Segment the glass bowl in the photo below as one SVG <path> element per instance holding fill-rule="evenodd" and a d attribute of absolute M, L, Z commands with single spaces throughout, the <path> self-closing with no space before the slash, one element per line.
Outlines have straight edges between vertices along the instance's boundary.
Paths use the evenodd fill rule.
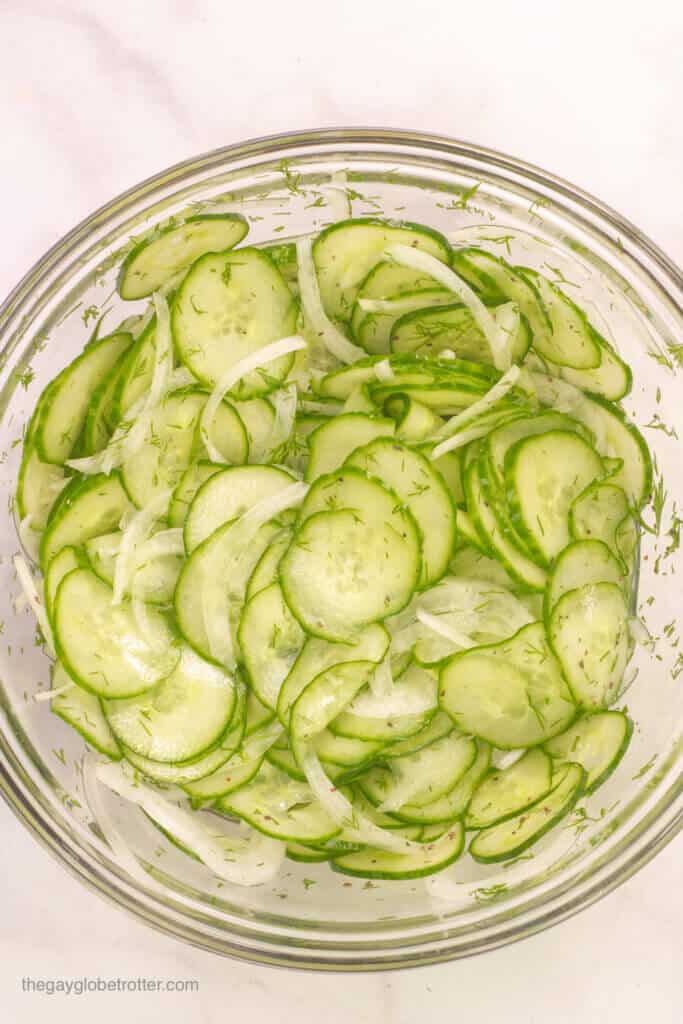
<path fill-rule="evenodd" d="M 683 281 L 680 271 L 629 223 L 590 196 L 536 168 L 497 153 L 444 138 L 412 133 L 353 129 L 281 135 L 219 150 L 164 171 L 101 208 L 52 248 L 22 280 L 0 310 L 2 498 L 0 617 L 4 625 L 0 655 L 0 788 L 9 805 L 43 845 L 87 885 L 160 930 L 215 952 L 266 963 L 323 969 L 364 970 L 429 963 L 474 954 L 534 933 L 582 909 L 629 877 L 675 835 L 681 824 L 681 732 L 683 652 L 679 654 L 676 622 L 680 600 L 677 508 L 683 510 L 683 477 L 678 437 L 683 439 Z M 10 559 L 18 547 L 12 504 L 24 427 L 41 389 L 82 347 L 102 311 L 111 326 L 138 308 L 115 295 L 116 267 L 135 234 L 187 210 L 237 210 L 249 217 L 251 242 L 289 238 L 346 215 L 382 215 L 427 223 L 462 240 L 475 236 L 490 250 L 554 274 L 634 367 L 634 386 L 624 405 L 644 430 L 657 461 L 655 504 L 645 511 L 638 610 L 651 635 L 634 657 L 635 680 L 623 699 L 637 724 L 631 746 L 611 780 L 527 857 L 506 868 L 477 867 L 466 857 L 432 881 L 365 882 L 334 874 L 325 866 L 287 863 L 274 883 L 249 889 L 227 885 L 169 845 L 139 813 L 111 796 L 108 805 L 149 874 L 149 885 L 129 876 L 104 841 L 81 793 L 82 740 L 31 695 L 48 685 L 49 662 L 35 642 L 35 627 L 29 611 L 13 607 L 18 588 Z"/>

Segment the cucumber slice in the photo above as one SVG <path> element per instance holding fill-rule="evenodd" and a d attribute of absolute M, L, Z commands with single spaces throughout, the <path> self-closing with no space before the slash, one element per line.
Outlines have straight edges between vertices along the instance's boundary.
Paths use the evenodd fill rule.
<path fill-rule="evenodd" d="M 381 303 L 381 308 L 364 313 L 357 300 L 354 309 L 352 325 L 354 336 L 363 348 L 370 353 L 388 353 L 391 349 L 390 338 L 393 327 L 402 314 L 447 306 L 452 302 L 453 294 L 441 288 L 434 282 L 431 288 L 407 292 L 399 296 L 390 296 L 387 301 Z M 366 299 L 361 290 L 358 298 L 362 301 Z"/>
<path fill-rule="evenodd" d="M 55 640 L 58 655 L 69 675 L 83 688 L 101 697 L 120 698 L 136 696 L 150 689 L 173 672 L 180 656 L 179 646 L 164 617 L 152 608 L 146 609 L 150 635 L 143 634 L 128 603 L 112 606 L 112 590 L 90 570 L 78 569 L 66 575 L 58 587 L 54 608 Z"/>
<path fill-rule="evenodd" d="M 367 521 L 362 514 L 345 509 L 337 512 L 320 512 L 307 519 L 298 531 L 280 564 L 280 578 L 285 599 L 291 610 L 306 631 L 329 640 L 349 640 L 361 628 L 399 611 L 409 602 L 420 578 L 421 558 L 419 537 L 413 520 L 405 512 L 400 533 L 391 524 Z"/>
<path fill-rule="evenodd" d="M 111 404 L 111 414 L 112 426 L 120 423 L 132 407 L 149 391 L 152 381 L 156 357 L 156 316 L 152 315 L 132 345 L 126 352 L 113 389 Z"/>
<path fill-rule="evenodd" d="M 25 445 L 17 483 L 16 504 L 19 521 L 28 521 L 31 530 L 39 532 L 45 528 L 56 499 L 63 490 L 67 482 L 63 467 L 43 462 L 34 445 L 27 441 Z"/>
<path fill-rule="evenodd" d="M 301 769 L 288 744 L 288 740 L 285 737 L 281 742 L 273 745 L 266 754 L 266 760 L 271 764 L 279 769 L 291 778 L 301 782 L 306 782 L 306 778 L 304 773 Z"/>
<path fill-rule="evenodd" d="M 449 567 L 449 573 L 453 576 L 478 580 L 509 588 L 515 587 L 515 581 L 499 562 L 480 551 L 474 546 L 467 544 L 456 551 L 451 560 Z"/>
<path fill-rule="evenodd" d="M 522 439 L 546 434 L 553 431 L 575 432 L 589 443 L 593 443 L 594 437 L 581 423 L 562 413 L 543 412 L 532 416 L 524 416 L 493 429 L 486 439 L 485 448 L 488 468 L 495 482 L 503 488 L 505 484 L 505 461 L 508 453 L 513 446 Z"/>
<path fill-rule="evenodd" d="M 476 740 L 477 754 L 475 760 L 458 782 L 449 792 L 432 803 L 419 807 L 409 804 L 403 805 L 393 816 L 402 822 L 422 824 L 426 826 L 450 822 L 464 814 L 478 785 L 489 769 L 491 757 L 491 748 L 486 742 Z"/>
<path fill-rule="evenodd" d="M 184 527 L 184 540 L 186 549 L 189 555 L 215 531 L 240 517 L 258 502 L 274 496 L 293 483 L 293 478 L 290 473 L 273 466 L 246 466 L 227 468 L 209 478 L 197 491 L 188 511 Z"/>
<path fill-rule="evenodd" d="M 275 409 L 269 400 L 264 398 L 254 398 L 236 403 L 235 407 L 245 427 L 247 433 L 249 450 L 249 462 L 258 463 L 265 461 L 270 448 L 276 418 Z"/>
<path fill-rule="evenodd" d="M 280 729 L 279 725 L 274 729 L 272 725 L 267 725 L 255 731 L 249 738 L 244 740 L 240 748 L 216 771 L 184 786 L 185 791 L 190 797 L 193 808 L 198 808 L 238 790 L 255 778 L 263 763 L 265 754 L 276 738 Z"/>
<path fill-rule="evenodd" d="M 554 340 L 551 321 L 543 300 L 535 286 L 501 258 L 473 246 L 453 250 L 451 262 L 455 271 L 478 290 L 484 302 L 496 305 L 503 302 L 512 302 L 516 304 L 521 314 L 527 320 L 531 333 L 532 346 L 542 355 L 547 354 L 548 359 L 559 352 Z"/>
<path fill-rule="evenodd" d="M 621 560 L 621 554 L 618 544 L 618 532 L 624 522 L 631 515 L 627 498 L 621 487 L 599 481 L 591 485 L 574 500 L 569 513 L 569 524 L 572 537 L 576 540 L 585 540 L 594 539 L 603 541 L 615 556 Z M 622 567 L 627 571 L 627 564 Z"/>
<path fill-rule="evenodd" d="M 122 752 L 107 722 L 98 697 L 74 684 L 67 686 L 72 682 L 69 676 L 61 664 L 57 662 L 54 667 L 52 679 L 52 690 L 61 690 L 51 698 L 51 710 L 85 739 L 88 744 L 106 756 L 116 760 L 122 759 Z"/>
<path fill-rule="evenodd" d="M 389 647 L 390 638 L 385 628 L 380 625 L 371 625 L 359 633 L 353 643 L 328 643 L 324 640 L 313 637 L 307 639 L 280 691 L 277 704 L 277 714 L 283 725 L 288 726 L 292 706 L 311 681 L 321 673 L 334 666 L 348 662 L 372 661 L 375 666 L 382 661 Z"/>
<path fill-rule="evenodd" d="M 582 540 L 568 545 L 561 553 L 555 563 L 545 595 L 544 612 L 547 622 L 552 611 L 562 597 L 567 593 L 587 585 L 606 582 L 623 586 L 625 582 L 622 567 L 605 543 L 599 540 Z"/>
<path fill-rule="evenodd" d="M 88 560 L 79 549 L 70 546 L 64 548 L 51 560 L 45 574 L 43 587 L 46 612 L 51 626 L 54 630 L 54 604 L 58 588 L 62 580 L 72 571 L 79 568 L 88 568 Z"/>
<path fill-rule="evenodd" d="M 395 435 L 397 439 L 408 443 L 421 441 L 430 436 L 445 422 L 430 409 L 406 395 L 398 394 L 392 396 L 383 404 L 383 415 L 395 421 Z"/>
<path fill-rule="evenodd" d="M 514 544 L 505 535 L 493 510 L 482 492 L 481 479 L 478 465 L 475 461 L 466 469 L 464 483 L 468 512 L 473 522 L 480 545 L 486 553 L 494 556 L 503 566 L 507 573 L 519 583 L 532 590 L 541 591 L 545 589 L 547 578 L 545 571 L 528 557 Z M 463 532 L 460 516 L 458 518 L 458 527 Z M 475 538 L 466 534 L 468 542 L 472 542 Z"/>
<path fill-rule="evenodd" d="M 455 821 L 450 825 L 442 838 L 426 843 L 423 850 L 402 854 L 369 849 L 361 852 L 343 854 L 333 859 L 331 863 L 332 870 L 343 874 L 361 878 L 406 880 L 424 877 L 442 870 L 460 857 L 464 849 L 464 830 L 461 821 Z"/>
<path fill-rule="evenodd" d="M 599 456 L 589 444 L 573 432 L 553 430 L 545 434 L 521 439 L 510 448 L 505 459 L 505 478 L 512 522 L 539 558 L 546 564 L 553 560 L 570 541 L 569 524 L 569 511 L 573 500 L 602 473 L 602 463 Z"/>
<path fill-rule="evenodd" d="M 360 661 L 334 665 L 322 672 L 309 683 L 291 707 L 289 733 L 295 756 L 300 761 L 299 748 L 323 731 L 336 716 L 352 701 L 354 696 L 367 684 L 375 669 L 375 663 L 371 661 Z"/>
<path fill-rule="evenodd" d="M 321 299 L 327 315 L 334 319 L 346 320 L 351 314 L 358 290 L 370 271 L 382 258 L 384 251 L 391 245 L 398 244 L 411 245 L 447 263 L 449 258 L 449 245 L 443 236 L 423 226 L 406 223 L 394 223 L 368 218 L 338 221 L 320 233 L 313 246 L 313 255 L 319 283 Z"/>
<path fill-rule="evenodd" d="M 84 425 L 93 391 L 105 377 L 132 341 L 129 333 L 113 334 L 87 347 L 82 354 L 63 370 L 50 386 L 49 396 L 42 406 L 40 416 L 34 427 L 32 439 L 41 460 L 48 463 L 63 464 L 71 453 Z"/>
<path fill-rule="evenodd" d="M 583 390 L 612 401 L 620 401 L 631 391 L 633 379 L 631 369 L 618 355 L 607 341 L 590 327 L 590 331 L 600 352 L 600 365 L 594 369 L 582 370 L 575 370 L 568 367 L 550 367 L 564 380 Z"/>
<path fill-rule="evenodd" d="M 267 725 L 273 724 L 276 717 L 273 710 L 263 703 L 258 697 L 252 689 L 249 689 L 247 698 L 246 715 L 245 738 L 262 729 Z"/>
<path fill-rule="evenodd" d="M 242 240 L 248 231 L 247 222 L 237 214 L 198 214 L 188 218 L 179 224 L 174 223 L 164 228 L 157 228 L 133 248 L 122 263 L 117 284 L 119 295 L 126 300 L 134 300 L 149 296 L 173 277 L 207 253 L 222 252 L 232 248 Z"/>
<path fill-rule="evenodd" d="M 204 460 L 198 462 L 193 462 L 185 471 L 175 489 L 169 506 L 168 517 L 168 523 L 171 528 L 184 528 L 189 508 L 199 488 L 211 477 L 229 467 Z"/>
<path fill-rule="evenodd" d="M 493 365 L 493 360 L 487 339 L 468 308 L 460 304 L 451 304 L 432 309 L 421 309 L 404 315 L 396 320 L 391 331 L 390 342 L 391 351 L 397 353 L 414 352 L 423 357 L 437 357 L 445 350 L 455 353 L 458 358 Z M 529 349 L 531 338 L 529 326 L 523 317 L 518 317 L 515 327 L 515 334 L 510 344 L 512 362 L 521 362 Z M 491 312 L 496 320 L 496 309 Z"/>
<path fill-rule="evenodd" d="M 571 811 L 582 791 L 585 773 L 581 765 L 570 763 L 554 774 L 551 791 L 528 810 L 517 816 L 479 832 L 470 844 L 469 851 L 474 860 L 483 863 L 490 863 L 517 857 L 535 843 L 556 824 Z"/>
<path fill-rule="evenodd" d="M 122 482 L 131 501 L 139 508 L 143 508 L 164 490 L 174 489 L 197 452 L 196 433 L 200 416 L 206 401 L 206 395 L 201 392 L 192 390 L 172 393 L 164 397 L 152 414 L 142 445 L 124 457 L 121 469 Z"/>
<path fill-rule="evenodd" d="M 264 346 L 294 333 L 297 316 L 297 304 L 278 269 L 264 252 L 250 247 L 234 252 L 205 255 L 195 262 L 178 290 L 171 313 L 174 342 L 179 359 L 202 383 L 214 387 L 232 366 Z M 244 377 L 230 390 L 234 397 L 244 399 L 267 393 L 280 385 L 291 369 L 294 358 L 291 354 L 270 362 L 266 371 L 255 370 Z"/>
<path fill-rule="evenodd" d="M 279 584 L 274 583 L 260 591 L 246 603 L 242 613 L 238 634 L 245 669 L 252 687 L 259 698 L 268 708 L 275 709 L 280 689 L 302 649 L 305 636 L 298 623 L 292 616 L 284 600 Z"/>
<path fill-rule="evenodd" d="M 528 268 L 516 268 L 536 289 L 549 317 L 552 331 L 552 339 L 541 348 L 534 343 L 534 347 L 546 358 L 560 366 L 582 371 L 593 370 L 601 364 L 601 349 L 596 340 L 596 333 L 591 327 L 585 314 L 554 284 L 543 275 Z"/>
<path fill-rule="evenodd" d="M 564 594 L 554 607 L 550 617 L 548 635 L 576 701 L 585 707 L 592 709 L 609 705 L 616 699 L 631 652 L 628 624 L 629 611 L 622 587 L 611 582 L 590 583 Z"/>
<path fill-rule="evenodd" d="M 45 570 L 54 556 L 65 546 L 79 547 L 91 538 L 117 529 L 122 518 L 131 506 L 117 473 L 110 476 L 98 474 L 87 478 L 75 478 L 61 494 L 58 506 L 55 506 L 42 538 L 40 553 L 41 566 Z"/>
<path fill-rule="evenodd" d="M 221 799 L 217 805 L 219 809 L 229 814 L 235 814 L 266 835 L 286 841 L 321 843 L 337 835 L 341 830 L 316 801 L 308 785 L 292 779 L 269 763 L 265 762 L 254 779 L 245 786 Z"/>
<path fill-rule="evenodd" d="M 249 601 L 262 590 L 274 583 L 279 582 L 279 564 L 282 557 L 288 548 L 292 538 L 292 530 L 286 527 L 275 538 L 265 551 L 256 565 L 247 585 L 246 600 Z"/>
<path fill-rule="evenodd" d="M 300 863 L 321 863 L 329 861 L 332 857 L 332 853 L 328 851 L 317 849 L 313 846 L 309 846 L 293 842 L 287 844 L 286 851 L 286 855 L 290 860 Z"/>
<path fill-rule="evenodd" d="M 605 782 L 617 767 L 628 747 L 633 731 L 633 722 L 621 711 L 605 711 L 584 715 L 566 731 L 545 744 L 545 750 L 556 760 L 579 763 L 585 771 L 584 794 L 589 795 Z"/>
<path fill-rule="evenodd" d="M 413 754 L 390 760 L 386 768 L 372 768 L 359 783 L 363 792 L 373 804 L 379 805 L 379 809 L 387 813 L 397 813 L 406 804 L 417 807 L 423 807 L 446 795 L 460 780 L 475 761 L 477 750 L 475 741 L 453 729 L 448 735 Z"/>
<path fill-rule="evenodd" d="M 225 765 L 240 747 L 244 737 L 246 718 L 246 690 L 239 682 L 236 689 L 236 706 L 231 720 L 218 745 L 208 752 L 188 761 L 173 763 L 157 762 L 141 756 L 130 750 L 125 751 L 126 759 L 141 773 L 157 783 L 173 785 L 186 786 L 209 776 Z"/>
<path fill-rule="evenodd" d="M 174 596 L 174 606 L 177 625 L 185 640 L 203 657 L 220 665 L 232 645 L 230 638 L 232 629 L 236 628 L 248 580 L 258 560 L 280 530 L 281 526 L 274 522 L 263 524 L 246 547 L 237 544 L 230 532 L 234 523 L 228 522 L 212 534 L 194 550 L 181 570 Z M 221 580 L 222 587 L 212 594 L 209 611 L 225 635 L 225 650 L 214 650 L 207 627 L 204 606 L 207 600 L 203 595 L 210 583 Z"/>
<path fill-rule="evenodd" d="M 444 663 L 440 671 L 439 688 L 440 705 L 453 719 L 460 729 L 486 740 L 501 749 L 514 749 L 536 745 L 563 731 L 575 717 L 576 707 L 562 675 L 560 666 L 546 640 L 543 625 L 539 621 L 524 627 L 513 637 L 505 642 L 473 649 L 453 656 Z"/>
<path fill-rule="evenodd" d="M 449 716 L 440 710 L 427 724 L 416 733 L 406 739 L 395 742 L 384 749 L 384 756 L 389 759 L 396 758 L 415 753 L 434 742 L 441 739 L 453 730 L 453 723 Z"/>
<path fill-rule="evenodd" d="M 219 742 L 233 715 L 236 700 L 234 679 L 222 670 L 200 658 L 186 645 L 181 651 L 177 666 L 166 679 L 142 695 L 124 700 L 107 700 L 103 707 L 112 732 L 125 747 L 146 758 L 163 762 L 174 762 L 190 760 L 206 752 Z"/>
<path fill-rule="evenodd" d="M 117 383 L 125 365 L 133 340 L 130 335 L 130 344 L 125 348 L 112 367 L 93 392 L 89 402 L 81 435 L 79 449 L 82 445 L 82 455 L 91 455 L 100 451 L 107 445 L 115 426 L 113 416 L 113 402 Z"/>
<path fill-rule="evenodd" d="M 466 814 L 465 827 L 471 830 L 483 829 L 514 816 L 544 797 L 552 787 L 552 763 L 549 755 L 539 748 L 530 750 L 510 767 L 491 772 L 479 785 L 473 795 Z"/>
<path fill-rule="evenodd" d="M 379 439 L 355 451 L 347 461 L 348 465 L 357 467 L 377 478 L 395 493 L 414 518 L 422 538 L 422 562 L 420 586 L 424 588 L 431 585 L 445 573 L 453 550 L 456 536 L 455 507 L 442 479 L 425 457 L 407 447 L 389 439 Z"/>
<path fill-rule="evenodd" d="M 326 728 L 314 738 L 312 745 L 319 758 L 323 763 L 350 768 L 364 768 L 367 764 L 375 759 L 379 752 L 383 750 L 385 746 L 383 742 L 373 742 L 336 736 Z"/>
<path fill-rule="evenodd" d="M 318 477 L 332 472 L 340 466 L 353 451 L 380 437 L 393 435 L 395 427 L 393 420 L 369 416 L 362 413 L 348 413 L 326 421 L 313 431 L 308 440 L 309 458 L 305 476 L 308 481 L 314 480 Z"/>

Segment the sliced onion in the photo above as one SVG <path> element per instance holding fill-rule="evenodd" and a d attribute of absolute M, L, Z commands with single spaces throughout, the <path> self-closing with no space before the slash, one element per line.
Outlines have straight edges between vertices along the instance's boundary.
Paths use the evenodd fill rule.
<path fill-rule="evenodd" d="M 158 532 L 147 539 L 138 548 L 136 560 L 136 569 L 151 560 L 167 556 L 183 556 L 185 551 L 182 528 L 173 528 Z"/>
<path fill-rule="evenodd" d="M 269 439 L 260 461 L 267 462 L 272 456 L 274 452 L 288 441 L 293 430 L 297 411 L 298 393 L 296 384 L 291 384 L 287 387 L 278 389 L 270 398 L 275 410 L 275 417 Z"/>
<path fill-rule="evenodd" d="M 30 512 L 24 519 L 19 520 L 18 527 L 19 538 L 22 547 L 34 563 L 38 563 L 39 559 L 40 541 L 40 535 L 38 531 L 32 529 L 31 524 L 33 516 Z"/>
<path fill-rule="evenodd" d="M 374 366 L 374 372 L 377 379 L 381 381 L 390 381 L 394 379 L 395 375 L 392 367 L 388 359 L 382 360 Z"/>
<path fill-rule="evenodd" d="M 408 715 L 419 715 L 435 709 L 437 702 L 437 681 L 429 672 L 416 669 L 412 674 L 394 685 L 390 693 L 377 695 L 369 689 L 361 691 L 350 704 L 348 710 L 353 713 L 368 718 L 384 719 Z"/>
<path fill-rule="evenodd" d="M 336 220 L 341 220 L 351 217 L 352 212 L 351 205 L 347 189 L 347 184 L 348 180 L 346 172 L 343 169 L 333 172 L 330 178 L 330 184 L 323 187 L 329 195 L 329 204 L 335 221 Z"/>
<path fill-rule="evenodd" d="M 416 617 L 420 623 L 433 632 L 455 644 L 465 649 L 476 646 L 476 642 L 471 637 L 452 626 L 444 623 L 440 620 L 439 616 L 428 613 L 419 607 L 416 613 Z"/>
<path fill-rule="evenodd" d="M 71 681 L 70 681 L 55 688 L 38 692 L 32 696 L 32 701 L 35 703 L 41 703 L 50 701 L 53 698 L 58 695 L 69 691 L 74 688 L 75 684 Z"/>
<path fill-rule="evenodd" d="M 343 407 L 343 403 L 331 402 L 321 402 L 305 399 L 299 401 L 299 406 L 302 412 L 332 416 L 334 416 L 340 413 Z"/>
<path fill-rule="evenodd" d="M 518 380 L 521 372 L 519 366 L 514 365 L 506 371 L 496 384 L 492 386 L 484 396 L 460 413 L 452 417 L 435 433 L 435 438 L 445 437 L 443 441 L 435 446 L 430 455 L 431 460 L 437 459 L 453 449 L 461 446 L 462 442 L 457 435 L 459 431 L 470 425 L 500 401 L 514 386 Z M 491 429 L 489 423 L 486 433 Z"/>
<path fill-rule="evenodd" d="M 119 605 L 129 588 L 136 566 L 136 550 L 141 543 L 146 540 L 153 523 L 163 515 L 167 509 L 173 492 L 169 489 L 163 491 L 154 497 L 145 507 L 132 516 L 122 535 L 118 554 L 116 558 L 113 586 L 112 605 Z"/>
<path fill-rule="evenodd" d="M 177 840 L 197 855 L 207 867 L 220 877 L 234 884 L 249 886 L 262 884 L 275 876 L 281 867 L 285 852 L 285 844 L 249 829 L 244 836 L 231 836 L 219 823 L 219 819 L 201 815 L 167 800 L 148 785 L 132 776 L 120 762 L 99 763 L 95 769 L 96 779 L 121 797 L 137 805 Z"/>
<path fill-rule="evenodd" d="M 524 748 L 509 750 L 501 750 L 492 748 L 491 760 L 492 766 L 497 770 L 503 770 L 508 768 L 515 764 L 528 751 Z"/>
<path fill-rule="evenodd" d="M 368 356 L 366 351 L 349 341 L 339 329 L 328 318 L 323 307 L 312 254 L 312 238 L 302 236 L 296 243 L 301 300 L 304 316 L 311 329 L 320 340 L 325 348 L 336 358 L 345 363 L 353 363 Z"/>
<path fill-rule="evenodd" d="M 505 333 L 496 322 L 488 309 L 470 286 L 452 270 L 434 256 L 410 246 L 398 244 L 390 246 L 387 250 L 387 257 L 400 265 L 429 274 L 447 289 L 455 293 L 463 304 L 468 307 L 487 340 L 490 347 L 495 366 L 502 372 L 510 367 L 510 358 L 508 341 Z"/>
<path fill-rule="evenodd" d="M 25 559 L 20 555 L 15 555 L 13 561 L 18 580 L 27 601 L 33 612 L 45 640 L 45 644 L 50 657 L 55 658 L 55 652 L 54 639 L 42 596 L 42 586 L 34 578 Z"/>
<path fill-rule="evenodd" d="M 285 355 L 307 348 L 307 342 L 299 335 L 293 335 L 274 342 L 261 348 L 240 360 L 228 369 L 216 384 L 203 409 L 200 421 L 200 435 L 211 461 L 222 462 L 223 456 L 212 440 L 211 432 L 215 415 L 221 403 L 229 391 L 246 375 Z"/>
<path fill-rule="evenodd" d="M 380 662 L 370 679 L 369 684 L 370 691 L 375 698 L 379 699 L 383 699 L 389 696 L 392 692 L 394 688 L 394 681 L 391 669 L 391 661 L 388 653 L 384 659 Z"/>

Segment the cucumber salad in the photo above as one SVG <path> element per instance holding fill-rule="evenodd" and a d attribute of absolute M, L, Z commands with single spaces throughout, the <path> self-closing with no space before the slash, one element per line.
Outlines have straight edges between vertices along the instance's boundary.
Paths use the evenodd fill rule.
<path fill-rule="evenodd" d="M 96 330 L 83 352 L 44 389 L 27 428 L 16 501 L 23 553 L 14 563 L 55 667 L 45 702 L 93 748 L 83 760 L 85 794 L 108 842 L 131 866 L 138 863 L 104 809 L 107 789 L 152 821 L 178 848 L 233 884 L 258 885 L 275 876 L 285 859 L 327 863 L 333 871 L 364 878 L 409 879 L 436 873 L 466 853 L 481 863 L 510 860 L 532 846 L 613 772 L 629 743 L 633 724 L 618 706 L 634 645 L 640 511 L 650 496 L 652 472 L 648 447 L 619 404 L 631 387 L 630 368 L 554 280 L 471 245 L 454 246 L 428 226 L 370 218 L 342 220 L 295 242 L 250 246 L 244 219 L 232 214 L 199 214 L 154 231 L 133 247 L 119 269 L 118 292 L 134 313 L 109 334 Z"/>

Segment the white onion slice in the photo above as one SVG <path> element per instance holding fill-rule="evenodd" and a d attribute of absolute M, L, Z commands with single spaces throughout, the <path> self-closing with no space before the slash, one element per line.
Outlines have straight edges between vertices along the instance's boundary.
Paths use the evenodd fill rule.
<path fill-rule="evenodd" d="M 222 462 L 224 457 L 212 441 L 211 432 L 215 415 L 226 394 L 246 375 L 285 355 L 307 348 L 307 342 L 300 335 L 294 335 L 276 341 L 257 350 L 231 366 L 216 384 L 203 409 L 200 421 L 200 435 L 211 461 Z"/>
<path fill-rule="evenodd" d="M 360 692 L 351 703 L 348 709 L 351 713 L 369 718 L 384 719 L 407 715 L 419 715 L 435 709 L 437 703 L 437 681 L 426 671 L 417 672 L 394 684 L 390 693 L 377 695 L 368 689 Z"/>
<path fill-rule="evenodd" d="M 434 256 L 410 246 L 398 244 L 390 246 L 386 253 L 388 258 L 399 264 L 428 274 L 450 291 L 454 292 L 463 304 L 468 307 L 488 341 L 495 365 L 502 372 L 510 367 L 509 345 L 506 335 L 484 304 L 471 287 L 452 270 Z"/>
<path fill-rule="evenodd" d="M 521 372 L 519 366 L 513 364 L 483 397 L 460 413 L 450 418 L 446 424 L 440 428 L 436 436 L 447 438 L 434 447 L 430 456 L 432 460 L 437 459 L 448 452 L 461 446 L 462 442 L 456 433 L 485 413 L 505 396 L 512 389 L 519 378 Z M 489 424 L 486 433 L 490 430 Z"/>
<path fill-rule="evenodd" d="M 378 699 L 383 699 L 387 697 L 392 693 L 394 686 L 394 681 L 391 669 L 391 664 L 389 654 L 380 662 L 375 671 L 370 678 L 369 685 L 370 690 L 373 696 Z"/>
<path fill-rule="evenodd" d="M 66 692 L 74 688 L 75 684 L 70 681 L 55 688 L 38 692 L 33 695 L 32 700 L 35 703 L 41 703 L 50 701 L 53 697 Z"/>
<path fill-rule="evenodd" d="M 55 658 L 55 652 L 54 639 L 45 608 L 44 602 L 41 592 L 43 587 L 34 578 L 25 559 L 20 555 L 14 555 L 13 562 L 19 583 L 27 601 L 33 612 L 45 640 L 45 644 L 50 657 Z"/>
<path fill-rule="evenodd" d="M 164 490 L 157 495 L 142 509 L 132 516 L 122 535 L 118 554 L 116 558 L 113 586 L 112 605 L 119 605 L 130 586 L 131 581 L 136 567 L 136 549 L 145 540 L 154 522 L 164 514 L 168 507 L 172 494 L 171 490 Z"/>
<path fill-rule="evenodd" d="M 416 613 L 416 617 L 420 623 L 433 632 L 455 644 L 466 649 L 477 645 L 471 637 L 452 626 L 444 623 L 440 620 L 439 616 L 428 613 L 422 609 L 418 608 Z"/>
<path fill-rule="evenodd" d="M 381 381 L 390 381 L 394 379 L 395 375 L 392 367 L 388 359 L 382 360 L 374 366 L 374 372 L 377 379 Z"/>
<path fill-rule="evenodd" d="M 312 254 L 312 238 L 302 236 L 296 243 L 301 301 L 305 320 L 327 350 L 336 358 L 345 363 L 353 363 L 368 356 L 366 351 L 350 342 L 338 328 L 328 318 L 323 307 Z"/>

